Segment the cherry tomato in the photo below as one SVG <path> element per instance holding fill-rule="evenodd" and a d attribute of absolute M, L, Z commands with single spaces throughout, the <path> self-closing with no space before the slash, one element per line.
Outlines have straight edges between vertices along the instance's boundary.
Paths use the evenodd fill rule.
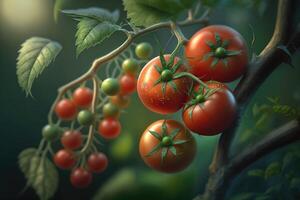
<path fill-rule="evenodd" d="M 106 103 L 103 107 L 103 111 L 102 111 L 105 118 L 111 117 L 114 118 L 118 118 L 120 114 L 120 111 L 117 105 L 110 103 Z"/>
<path fill-rule="evenodd" d="M 124 60 L 122 64 L 122 68 L 124 72 L 130 74 L 135 75 L 138 70 L 139 66 L 138 62 L 135 59 L 129 58 L 125 60 Z"/>
<path fill-rule="evenodd" d="M 198 93 L 194 95 L 190 102 L 186 104 L 192 103 L 184 109 L 182 114 L 183 120 L 186 126 L 191 130 L 201 135 L 214 135 L 222 132 L 232 124 L 236 117 L 237 110 L 237 106 L 236 101 L 234 96 L 228 89 L 220 87 L 219 89 L 210 95 L 206 94 L 203 90 Z M 214 83 L 208 85 L 208 87 L 216 89 Z"/>
<path fill-rule="evenodd" d="M 64 148 L 72 150 L 77 149 L 81 146 L 82 142 L 82 135 L 80 131 L 76 130 L 68 130 L 70 131 L 65 131 L 62 137 L 61 138 L 61 142 L 64 147 Z"/>
<path fill-rule="evenodd" d="M 188 93 L 192 83 L 190 79 L 185 77 L 179 78 L 173 80 L 173 76 L 178 72 L 182 72 L 186 70 L 186 68 L 184 65 L 180 65 L 176 72 L 174 66 L 180 61 L 178 57 L 175 57 L 173 65 L 170 69 L 166 69 L 161 63 L 160 57 L 156 57 L 147 63 L 141 72 L 138 79 L 137 88 L 138 94 L 140 99 L 146 108 L 154 112 L 162 114 L 166 114 L 173 113 L 177 111 L 182 108 L 184 104 L 188 99 Z M 170 58 L 170 55 L 164 55 L 164 59 L 168 62 Z M 158 71 L 160 68 L 161 72 Z M 159 80 L 163 80 L 161 81 L 158 83 Z"/>
<path fill-rule="evenodd" d="M 99 123 L 98 130 L 99 134 L 103 137 L 107 139 L 112 139 L 117 138 L 121 131 L 121 126 L 120 122 L 116 119 L 112 118 L 107 118 L 103 120 Z"/>
<path fill-rule="evenodd" d="M 88 126 L 92 124 L 94 119 L 94 116 L 92 112 L 88 110 L 82 110 L 78 113 L 77 120 L 79 124 L 84 126 Z"/>
<path fill-rule="evenodd" d="M 169 173 L 181 171 L 190 165 L 194 158 L 196 153 L 196 143 L 194 138 L 188 130 L 180 123 L 174 120 L 160 120 L 153 123 L 149 126 L 147 128 L 142 135 L 139 142 L 139 149 L 140 155 L 146 164 L 150 167 L 156 170 Z M 161 147 L 156 148 L 158 144 Z"/>
<path fill-rule="evenodd" d="M 69 169 L 73 167 L 76 161 L 75 158 L 75 156 L 72 151 L 71 151 L 64 149 L 60 149 L 54 156 L 54 163 L 59 167 L 62 169 Z"/>
<path fill-rule="evenodd" d="M 55 111 L 58 117 L 63 120 L 71 120 L 76 116 L 77 110 L 75 105 L 72 100 L 66 99 L 61 99 L 57 104 L 55 108 Z"/>
<path fill-rule="evenodd" d="M 127 74 L 125 74 L 121 76 L 119 80 L 120 88 L 120 94 L 123 95 L 128 95 L 132 93 L 136 90 L 136 79 L 133 75 Z"/>
<path fill-rule="evenodd" d="M 144 42 L 139 44 L 138 44 L 135 49 L 136 56 L 141 59 L 149 59 L 151 55 L 153 50 L 151 44 L 147 43 L 148 42 Z"/>
<path fill-rule="evenodd" d="M 115 96 L 111 96 L 110 98 L 110 102 L 116 105 L 120 108 L 124 108 L 128 107 L 128 106 L 130 102 L 130 97 L 128 96 L 121 95 L 117 95 Z"/>
<path fill-rule="evenodd" d="M 42 133 L 43 137 L 44 138 L 49 141 L 50 141 L 54 140 L 58 138 L 61 132 L 60 128 L 58 126 L 50 124 L 47 125 L 43 127 L 45 128 L 42 129 Z"/>
<path fill-rule="evenodd" d="M 92 102 L 93 97 L 93 93 L 92 90 L 86 87 L 80 87 L 75 90 L 73 94 L 73 101 L 76 106 L 82 108 L 86 108 L 90 106 Z"/>
<path fill-rule="evenodd" d="M 84 188 L 90 185 L 92 181 L 92 176 L 91 172 L 88 171 L 83 168 L 77 168 L 73 170 L 71 174 L 70 179 L 72 185 L 77 188 Z"/>
<path fill-rule="evenodd" d="M 105 94 L 109 96 L 113 96 L 117 94 L 119 92 L 120 88 L 120 86 L 118 80 L 114 78 L 108 78 L 104 80 L 101 85 L 101 89 Z"/>
<path fill-rule="evenodd" d="M 103 153 L 94 153 L 90 155 L 88 159 L 88 166 L 90 171 L 98 173 L 102 172 L 107 168 L 108 164 L 108 160 L 105 154 Z"/>
<path fill-rule="evenodd" d="M 236 31 L 231 28 L 226 26 L 217 25 L 213 25 L 202 29 L 193 35 L 187 44 L 185 49 L 185 53 L 191 67 L 190 72 L 197 76 L 203 80 L 214 80 L 222 82 L 230 82 L 238 78 L 245 73 L 248 62 L 248 52 L 246 44 L 242 36 Z"/>

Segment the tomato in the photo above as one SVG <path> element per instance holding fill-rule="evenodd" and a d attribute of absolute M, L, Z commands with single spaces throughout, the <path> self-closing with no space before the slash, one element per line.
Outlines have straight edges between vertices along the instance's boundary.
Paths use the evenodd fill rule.
<path fill-rule="evenodd" d="M 151 44 L 147 43 L 148 42 L 144 42 L 139 44 L 138 44 L 135 49 L 135 52 L 138 58 L 143 59 L 149 59 L 149 58 L 151 55 L 153 50 Z"/>
<path fill-rule="evenodd" d="M 55 111 L 58 117 L 63 120 L 71 120 L 76 116 L 77 110 L 75 105 L 72 100 L 66 99 L 61 99 L 57 104 L 55 108 Z"/>
<path fill-rule="evenodd" d="M 50 124 L 49 124 L 45 126 L 44 126 L 42 130 L 42 132 L 43 138 L 44 138 L 49 141 L 56 140 L 54 139 L 58 138 L 61 132 L 60 128 L 58 126 Z"/>
<path fill-rule="evenodd" d="M 173 61 L 170 60 L 170 55 L 164 55 L 163 57 L 167 63 L 166 65 L 171 64 L 170 68 L 163 66 L 159 56 L 153 59 L 147 63 L 141 72 L 138 79 L 137 88 L 138 95 L 145 107 L 154 112 L 162 114 L 166 114 L 173 113 L 177 111 L 182 108 L 184 104 L 188 99 L 188 93 L 192 82 L 189 78 L 185 77 L 174 79 L 172 78 L 177 72 L 181 72 L 186 71 L 186 67 L 184 65 L 180 65 L 180 59 L 176 56 L 173 63 L 168 63 Z"/>
<path fill-rule="evenodd" d="M 110 103 L 106 103 L 103 107 L 103 111 L 102 111 L 105 118 L 111 117 L 114 118 L 118 118 L 120 114 L 120 111 L 117 105 Z"/>
<path fill-rule="evenodd" d="M 90 106 L 92 102 L 93 97 L 93 93 L 92 90 L 86 87 L 80 87 L 75 90 L 73 94 L 73 101 L 75 105 L 82 108 L 86 108 Z"/>
<path fill-rule="evenodd" d="M 122 68 L 124 72 L 130 74 L 135 75 L 138 70 L 139 66 L 138 62 L 134 59 L 130 58 L 125 60 L 122 62 Z"/>
<path fill-rule="evenodd" d="M 62 169 L 69 169 L 73 167 L 76 161 L 75 158 L 75 156 L 72 151 L 71 151 L 64 149 L 60 149 L 54 156 L 54 163 L 59 167 Z"/>
<path fill-rule="evenodd" d="M 88 110 L 82 110 L 78 113 L 77 120 L 79 124 L 84 126 L 88 126 L 92 124 L 94 120 L 94 116 L 92 112 Z"/>
<path fill-rule="evenodd" d="M 214 135 L 222 132 L 232 124 L 236 117 L 237 111 L 237 106 L 235 98 L 233 94 L 228 89 L 220 87 L 219 89 L 210 95 L 204 93 L 207 92 L 202 90 L 194 94 L 190 102 L 188 102 L 186 107 L 183 111 L 182 115 L 185 125 L 191 130 L 201 135 Z M 208 85 L 209 87 L 216 89 L 214 83 Z"/>
<path fill-rule="evenodd" d="M 125 74 L 121 76 L 119 80 L 120 88 L 120 94 L 123 95 L 128 95 L 132 93 L 136 90 L 136 79 L 133 75 L 127 74 Z"/>
<path fill-rule="evenodd" d="M 130 97 L 128 96 L 121 95 L 117 95 L 115 96 L 111 96 L 110 98 L 110 102 L 116 105 L 120 108 L 124 108 L 128 107 L 128 106 L 130 102 Z"/>
<path fill-rule="evenodd" d="M 117 94 L 119 92 L 120 88 L 120 86 L 118 80 L 114 78 L 108 78 L 104 80 L 101 85 L 101 89 L 105 94 L 109 96 L 113 96 Z"/>
<path fill-rule="evenodd" d="M 72 185 L 77 188 L 84 188 L 90 185 L 92 181 L 92 176 L 91 172 L 90 172 L 83 168 L 77 168 L 73 170 L 71 174 L 70 179 Z"/>
<path fill-rule="evenodd" d="M 113 118 L 107 118 L 103 120 L 99 123 L 98 130 L 99 134 L 103 137 L 107 139 L 113 139 L 119 136 L 119 135 L 121 131 L 121 125 L 119 121 Z"/>
<path fill-rule="evenodd" d="M 61 142 L 64 147 L 64 148 L 72 150 L 77 149 L 81 146 L 82 142 L 82 133 L 80 131 L 76 130 L 68 130 L 70 131 L 65 131 L 62 137 L 61 138 Z"/>
<path fill-rule="evenodd" d="M 191 67 L 190 72 L 203 80 L 214 80 L 222 82 L 230 82 L 238 78 L 245 73 L 247 67 L 248 61 L 248 52 L 247 47 L 245 41 L 241 35 L 236 31 L 231 28 L 226 26 L 217 25 L 213 25 L 202 29 L 193 35 L 187 44 L 185 50 L 186 58 L 187 56 L 189 64 Z"/>
<path fill-rule="evenodd" d="M 90 171 L 98 173 L 102 172 L 107 168 L 108 164 L 108 160 L 105 154 L 103 153 L 94 153 L 90 155 L 88 159 L 88 166 Z"/>
<path fill-rule="evenodd" d="M 174 120 L 160 120 L 153 123 L 149 126 L 147 128 L 142 135 L 139 142 L 139 149 L 140 155 L 146 164 L 150 167 L 156 170 L 169 173 L 181 171 L 191 164 L 194 158 L 196 153 L 196 143 L 194 138 L 188 130 L 180 123 Z"/>

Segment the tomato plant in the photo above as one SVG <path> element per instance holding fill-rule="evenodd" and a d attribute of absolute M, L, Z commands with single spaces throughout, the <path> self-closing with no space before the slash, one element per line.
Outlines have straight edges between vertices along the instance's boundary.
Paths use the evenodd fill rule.
<path fill-rule="evenodd" d="M 222 82 L 230 82 L 238 78 L 245 73 L 247 67 L 248 61 L 248 52 L 247 47 L 243 38 L 238 32 L 227 26 L 215 25 L 211 25 L 196 32 L 190 39 L 186 46 L 185 53 L 191 67 L 190 71 L 197 76 L 203 80 L 214 80 Z"/>
<path fill-rule="evenodd" d="M 143 59 L 148 59 L 152 53 L 153 50 L 151 44 L 147 43 L 148 42 L 145 42 L 138 44 L 135 49 L 135 52 L 138 58 Z"/>
<path fill-rule="evenodd" d="M 129 74 L 125 74 L 121 76 L 119 81 L 120 87 L 120 94 L 123 95 L 129 95 L 133 93 L 136 89 L 136 78 L 132 75 Z"/>
<path fill-rule="evenodd" d="M 93 123 L 94 119 L 94 116 L 92 112 L 88 110 L 83 110 L 79 112 L 77 116 L 77 120 L 79 124 L 84 126 L 88 126 Z"/>
<path fill-rule="evenodd" d="M 73 152 L 69 150 L 64 149 L 60 149 L 54 156 L 54 161 L 56 165 L 62 169 L 69 169 L 73 167 L 75 163 L 75 156 Z"/>
<path fill-rule="evenodd" d="M 61 138 L 61 144 L 65 147 L 63 148 L 72 150 L 77 149 L 81 146 L 82 142 L 82 133 L 80 131 L 76 130 L 69 130 L 64 132 Z"/>
<path fill-rule="evenodd" d="M 186 67 L 182 63 L 179 58 L 174 55 L 163 55 L 154 58 L 145 65 L 139 76 L 137 85 L 137 89 L 139 97 L 145 107 L 154 112 L 162 114 L 166 114 L 173 113 L 177 111 L 182 108 L 184 104 L 188 99 L 188 92 L 190 88 L 191 84 L 190 78 L 183 77 L 178 79 L 174 79 L 174 76 L 179 72 L 186 71 Z"/>
<path fill-rule="evenodd" d="M 125 60 L 124 60 L 122 64 L 122 68 L 124 72 L 129 74 L 134 75 L 137 73 L 139 66 L 138 62 L 134 59 L 127 59 Z"/>
<path fill-rule="evenodd" d="M 90 171 L 97 173 L 103 172 L 107 167 L 108 165 L 108 160 L 105 154 L 103 153 L 94 153 L 90 155 L 88 159 L 88 167 Z"/>
<path fill-rule="evenodd" d="M 42 134 L 45 139 L 50 141 L 58 138 L 60 134 L 61 131 L 59 127 L 55 125 L 51 125 L 47 124 L 49 125 L 44 126 L 42 130 Z"/>
<path fill-rule="evenodd" d="M 206 90 L 201 87 L 197 86 L 195 88 L 191 99 L 186 105 L 183 111 L 182 116 L 184 122 L 187 127 L 191 130 L 201 135 L 214 135 L 220 133 L 230 126 L 236 118 L 237 110 L 237 105 L 234 97 L 232 93 L 221 84 L 217 84 L 213 82 L 214 83 L 208 83 L 208 87 L 214 88 L 214 90 Z"/>
<path fill-rule="evenodd" d="M 117 137 L 120 134 L 121 130 L 121 126 L 120 122 L 116 119 L 112 118 L 107 118 L 103 120 L 99 123 L 98 130 L 99 134 L 103 137 L 107 139 L 113 139 Z"/>
<path fill-rule="evenodd" d="M 77 110 L 75 105 L 72 100 L 66 99 L 61 99 L 57 104 L 55 108 L 55 113 L 56 111 L 57 116 L 63 120 L 71 120 L 76 116 Z"/>
<path fill-rule="evenodd" d="M 174 120 L 159 120 L 149 125 L 143 133 L 140 139 L 139 145 L 139 149 L 140 155 L 147 165 L 156 170 L 169 173 L 177 172 L 182 170 L 186 168 L 193 160 L 196 153 L 196 145 L 194 137 L 191 134 L 183 125 L 178 122 Z"/>
<path fill-rule="evenodd" d="M 119 92 L 120 88 L 118 81 L 119 80 L 117 80 L 113 78 L 108 78 L 104 80 L 101 86 L 102 91 L 106 94 L 110 96 L 114 96 L 115 95 Z"/>

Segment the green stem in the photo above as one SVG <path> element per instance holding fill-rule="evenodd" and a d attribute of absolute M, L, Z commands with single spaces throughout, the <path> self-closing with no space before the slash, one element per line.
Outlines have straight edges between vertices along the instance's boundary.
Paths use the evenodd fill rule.
<path fill-rule="evenodd" d="M 173 77 L 173 79 L 177 79 L 182 77 L 186 77 L 190 78 L 206 88 L 206 89 L 210 89 L 208 85 L 202 81 L 197 77 L 190 73 L 186 72 L 181 72 L 177 74 Z"/>

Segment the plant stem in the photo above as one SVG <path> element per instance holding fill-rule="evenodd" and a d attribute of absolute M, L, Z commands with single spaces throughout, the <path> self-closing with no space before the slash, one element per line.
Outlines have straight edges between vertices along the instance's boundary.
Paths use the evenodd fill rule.
<path fill-rule="evenodd" d="M 210 89 L 208 85 L 199 79 L 199 78 L 192 74 L 187 72 L 181 72 L 177 74 L 174 76 L 174 79 L 177 79 L 182 77 L 186 77 L 190 78 L 206 88 L 206 89 Z"/>

